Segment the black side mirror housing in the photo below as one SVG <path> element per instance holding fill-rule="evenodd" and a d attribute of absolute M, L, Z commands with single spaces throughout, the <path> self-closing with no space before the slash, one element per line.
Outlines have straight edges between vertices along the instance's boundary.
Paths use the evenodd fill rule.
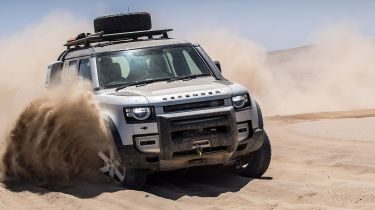
<path fill-rule="evenodd" d="M 220 72 L 222 72 L 221 67 L 221 65 L 219 61 L 214 61 L 214 63 Z"/>

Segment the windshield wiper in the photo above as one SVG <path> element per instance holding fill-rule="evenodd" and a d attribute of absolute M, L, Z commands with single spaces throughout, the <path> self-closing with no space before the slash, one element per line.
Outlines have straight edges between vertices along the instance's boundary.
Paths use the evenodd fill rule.
<path fill-rule="evenodd" d="M 120 87 L 116 88 L 116 91 L 118 91 L 127 87 L 137 85 L 145 85 L 156 82 L 161 81 L 166 81 L 170 82 L 178 80 L 188 80 L 193 79 L 199 77 L 207 76 L 211 76 L 212 75 L 204 74 L 199 74 L 195 75 L 187 75 L 179 77 L 174 77 L 170 78 L 170 77 L 163 78 L 151 79 L 139 81 L 130 82 L 117 84 L 110 85 L 110 86 L 114 86 L 121 85 Z"/>
<path fill-rule="evenodd" d="M 211 75 L 205 74 L 198 74 L 196 75 L 188 75 L 177 77 L 173 77 L 168 80 L 168 82 L 170 82 L 178 80 L 189 80 L 194 79 L 198 77 L 208 76 L 212 76 Z"/>
<path fill-rule="evenodd" d="M 121 86 L 117 88 L 116 87 L 116 91 L 118 91 L 127 87 L 137 85 L 146 85 L 154 82 L 163 81 L 169 80 L 171 78 L 167 77 L 169 78 L 161 78 L 145 80 L 141 81 L 137 81 L 125 83 Z"/>

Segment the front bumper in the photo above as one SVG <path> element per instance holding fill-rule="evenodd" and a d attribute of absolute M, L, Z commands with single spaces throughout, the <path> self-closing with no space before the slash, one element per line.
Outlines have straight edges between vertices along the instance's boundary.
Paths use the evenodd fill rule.
<path fill-rule="evenodd" d="M 192 112 L 185 112 L 160 115 L 157 117 L 159 136 L 160 153 L 142 153 L 135 145 L 135 144 L 119 148 L 119 153 L 124 164 L 129 168 L 148 169 L 155 171 L 163 171 L 203 165 L 215 165 L 219 164 L 228 165 L 234 163 L 236 158 L 240 156 L 245 155 L 260 148 L 263 142 L 264 131 L 261 129 L 252 129 L 252 124 L 250 120 L 248 121 L 250 133 L 247 139 L 239 141 L 237 126 L 236 115 L 232 107 L 222 107 L 210 110 L 195 111 L 193 115 Z"/>

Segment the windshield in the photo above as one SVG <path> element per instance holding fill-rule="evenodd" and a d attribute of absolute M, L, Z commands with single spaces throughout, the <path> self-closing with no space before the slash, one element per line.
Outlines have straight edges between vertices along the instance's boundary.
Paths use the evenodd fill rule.
<path fill-rule="evenodd" d="M 190 46 L 176 47 L 171 46 L 164 48 L 151 48 L 135 50 L 124 51 L 114 54 L 110 54 L 97 57 L 97 65 L 99 84 L 102 87 L 107 87 L 140 81 L 164 79 L 187 76 L 202 75 L 211 75 L 210 71 L 194 48 Z"/>

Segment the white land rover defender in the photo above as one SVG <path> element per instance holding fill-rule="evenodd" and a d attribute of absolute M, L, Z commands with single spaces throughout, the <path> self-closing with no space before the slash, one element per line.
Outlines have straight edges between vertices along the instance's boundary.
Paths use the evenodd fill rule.
<path fill-rule="evenodd" d="M 65 71 L 74 71 L 78 76 L 91 82 L 96 99 L 100 104 L 102 116 L 113 139 L 113 150 L 99 153 L 105 164 L 99 170 L 118 180 L 125 186 L 131 188 L 139 188 L 143 186 L 149 173 L 207 165 L 230 165 L 236 173 L 253 178 L 261 177 L 268 168 L 271 158 L 271 146 L 263 125 L 262 115 L 259 106 L 248 90 L 243 86 L 227 80 L 222 76 L 219 62 L 212 61 L 200 45 L 169 38 L 167 33 L 173 29 L 151 30 L 151 18 L 149 13 L 130 13 L 96 18 L 94 22 L 95 34 L 81 34 L 66 43 L 67 48 L 48 69 L 46 84 L 49 88 L 61 80 L 60 74 Z"/>

